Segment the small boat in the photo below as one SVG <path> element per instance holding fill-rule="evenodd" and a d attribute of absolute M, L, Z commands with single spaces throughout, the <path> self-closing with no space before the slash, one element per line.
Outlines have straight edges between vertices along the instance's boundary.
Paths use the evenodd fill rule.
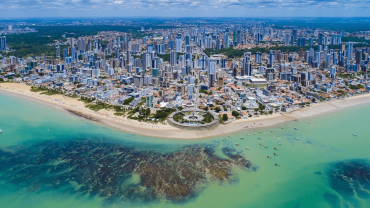
<path fill-rule="evenodd" d="M 297 130 L 299 129 L 295 128 L 293 129 Z"/>
<path fill-rule="evenodd" d="M 261 122 L 260 125 L 263 125 Z"/>
<path fill-rule="evenodd" d="M 252 123 L 255 124 L 255 122 Z"/>
<path fill-rule="evenodd" d="M 353 136 L 357 136 L 357 134 L 353 134 Z"/>
<path fill-rule="evenodd" d="M 275 166 L 281 166 L 279 164 L 275 164 Z"/>
<path fill-rule="evenodd" d="M 253 127 L 253 125 L 250 126 Z"/>
<path fill-rule="evenodd" d="M 275 156 L 278 156 L 278 154 L 274 153 Z"/>
<path fill-rule="evenodd" d="M 240 139 L 244 140 L 244 138 L 242 136 Z"/>
<path fill-rule="evenodd" d="M 239 146 L 238 142 L 237 144 L 236 142 L 236 146 Z"/>
<path fill-rule="evenodd" d="M 225 141 L 223 138 L 222 141 Z"/>
<path fill-rule="evenodd" d="M 280 128 L 283 129 L 285 128 Z"/>
<path fill-rule="evenodd" d="M 0 133 L 2 133 L 3 132 L 0 128 Z"/>
<path fill-rule="evenodd" d="M 261 133 L 259 130 L 258 133 Z"/>
<path fill-rule="evenodd" d="M 269 147 L 265 146 L 263 147 L 267 148 Z"/>
<path fill-rule="evenodd" d="M 264 146 L 262 145 L 264 144 L 260 143 L 261 146 Z"/>
<path fill-rule="evenodd" d="M 257 138 L 260 140 L 261 140 L 261 138 Z"/>
<path fill-rule="evenodd" d="M 279 150 L 275 147 L 274 148 L 275 150 Z"/>
<path fill-rule="evenodd" d="M 46 130 L 49 131 L 49 129 Z"/>
<path fill-rule="evenodd" d="M 247 148 L 246 146 L 246 150 L 249 150 L 248 146 Z"/>
<path fill-rule="evenodd" d="M 280 138 L 276 138 L 279 140 L 280 140 Z"/>
<path fill-rule="evenodd" d="M 300 141 L 298 140 L 300 139 L 296 138 L 297 141 Z"/>
<path fill-rule="evenodd" d="M 247 136 L 250 136 L 248 135 L 250 134 L 246 133 Z"/>
<path fill-rule="evenodd" d="M 271 156 L 267 156 L 267 158 L 271 158 Z"/>
<path fill-rule="evenodd" d="M 281 145 L 280 141 L 278 144 Z"/>
<path fill-rule="evenodd" d="M 255 135 L 254 131 L 253 134 L 254 135 Z"/>

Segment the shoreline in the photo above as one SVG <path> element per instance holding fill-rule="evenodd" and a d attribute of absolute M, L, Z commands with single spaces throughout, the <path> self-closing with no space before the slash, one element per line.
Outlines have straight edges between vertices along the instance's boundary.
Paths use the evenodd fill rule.
<path fill-rule="evenodd" d="M 30 86 L 18 83 L 0 83 L 0 93 L 7 95 L 28 99 L 38 103 L 43 104 L 55 108 L 91 121 L 97 122 L 102 124 L 125 132 L 138 134 L 150 137 L 156 137 L 172 139 L 184 139 L 188 140 L 197 139 L 204 139 L 210 137 L 221 136 L 240 131 L 274 126 L 280 124 L 291 121 L 300 120 L 304 118 L 312 117 L 329 113 L 346 108 L 366 104 L 370 104 L 370 93 L 355 96 L 343 99 L 330 101 L 322 103 L 315 103 L 308 107 L 303 108 L 287 113 L 277 113 L 270 115 L 264 115 L 259 117 L 237 120 L 226 125 L 220 124 L 216 129 L 201 131 L 189 131 L 176 128 L 169 125 L 157 124 L 150 124 L 129 119 L 113 115 L 114 111 L 101 110 L 97 112 L 91 110 L 84 107 L 86 104 L 73 98 L 65 97 L 62 95 L 40 95 L 40 93 L 30 91 Z M 244 128 L 244 126 L 253 124 L 253 122 L 257 122 L 253 128 Z M 258 124 L 263 122 L 263 125 Z"/>

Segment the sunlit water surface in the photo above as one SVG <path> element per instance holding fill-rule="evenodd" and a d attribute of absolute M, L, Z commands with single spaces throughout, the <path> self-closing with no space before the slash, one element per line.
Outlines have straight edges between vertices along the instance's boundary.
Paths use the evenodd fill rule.
<path fill-rule="evenodd" d="M 219 137 L 191 141 L 149 137 L 121 132 L 52 108 L 28 100 L 0 94 L 0 127 L 4 132 L 0 134 L 0 207 L 206 207 L 363 207 L 370 207 L 370 166 L 368 161 L 370 157 L 370 136 L 369 127 L 370 105 L 359 106 L 312 118 L 291 122 L 277 126 L 258 129 L 247 129 L 230 135 L 230 139 Z"/>

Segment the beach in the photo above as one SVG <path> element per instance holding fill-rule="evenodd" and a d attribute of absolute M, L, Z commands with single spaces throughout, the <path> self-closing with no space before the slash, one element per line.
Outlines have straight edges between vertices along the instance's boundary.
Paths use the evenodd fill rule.
<path fill-rule="evenodd" d="M 0 89 L 1 93 L 32 100 L 55 108 L 59 110 L 64 110 L 84 118 L 121 130 L 132 133 L 153 137 L 157 137 L 175 139 L 197 139 L 218 136 L 226 135 L 230 133 L 245 130 L 247 125 L 251 128 L 251 124 L 255 128 L 272 126 L 286 122 L 324 114 L 346 108 L 370 103 L 370 94 L 359 95 L 339 100 L 334 100 L 322 103 L 315 103 L 308 107 L 303 108 L 286 113 L 276 113 L 272 115 L 265 115 L 253 118 L 244 119 L 240 119 L 225 125 L 220 125 L 215 129 L 203 131 L 189 131 L 176 128 L 169 125 L 146 123 L 128 119 L 121 116 L 115 116 L 114 111 L 104 110 L 100 110 L 96 112 L 85 107 L 85 103 L 72 98 L 61 95 L 41 95 L 40 92 L 30 92 L 31 86 L 25 84 L 15 83 L 0 83 Z"/>

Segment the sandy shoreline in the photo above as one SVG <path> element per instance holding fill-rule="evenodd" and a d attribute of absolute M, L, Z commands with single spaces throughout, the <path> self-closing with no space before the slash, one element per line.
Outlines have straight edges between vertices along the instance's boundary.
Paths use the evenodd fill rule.
<path fill-rule="evenodd" d="M 341 100 L 335 100 L 328 102 L 315 104 L 309 107 L 303 108 L 289 113 L 268 115 L 252 118 L 238 120 L 226 125 L 219 125 L 216 129 L 204 131 L 189 131 L 176 128 L 169 125 L 155 124 L 150 124 L 127 119 L 122 117 L 115 116 L 113 111 L 102 110 L 95 112 L 84 107 L 84 103 L 75 99 L 58 95 L 49 96 L 30 91 L 30 86 L 24 84 L 12 83 L 0 83 L 0 89 L 1 93 L 8 95 L 24 98 L 53 107 L 59 110 L 64 110 L 70 113 L 73 111 L 80 113 L 81 117 L 88 117 L 105 125 L 128 132 L 153 137 L 176 139 L 197 139 L 225 135 L 237 131 L 246 130 L 245 126 L 247 125 L 251 126 L 255 122 L 254 128 L 273 126 L 279 124 L 286 122 L 314 116 L 320 115 L 342 109 L 359 105 L 370 103 L 370 94 L 359 95 Z"/>

